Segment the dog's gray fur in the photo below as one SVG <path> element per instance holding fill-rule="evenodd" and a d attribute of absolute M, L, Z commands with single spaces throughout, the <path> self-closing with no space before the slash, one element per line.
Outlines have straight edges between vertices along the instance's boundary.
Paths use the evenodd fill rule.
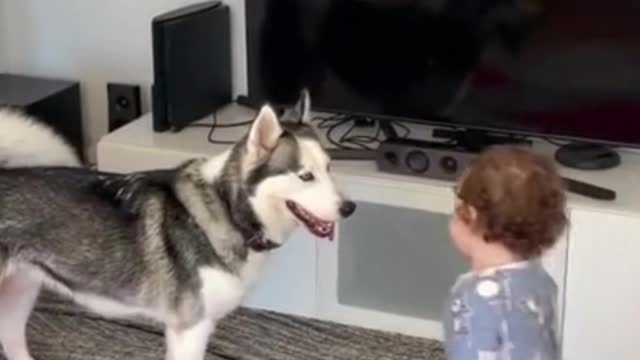
<path fill-rule="evenodd" d="M 202 359 L 207 338 L 218 320 L 236 307 L 251 284 L 263 257 L 281 244 L 295 225 L 295 218 L 289 214 L 282 214 L 284 224 L 276 232 L 253 205 L 261 185 L 273 178 L 298 173 L 302 168 L 300 139 L 317 141 L 312 130 L 303 120 L 308 117 L 308 95 L 305 91 L 298 105 L 285 115 L 289 122 L 267 124 L 254 132 L 262 116 L 276 115 L 267 107 L 263 108 L 249 134 L 217 160 L 193 159 L 173 169 L 143 172 L 124 175 L 98 172 L 81 168 L 59 167 L 28 167 L 0 170 L 0 319 L 12 310 L 16 314 L 3 327 L 0 323 L 0 341 L 9 360 L 30 360 L 24 337 L 24 326 L 37 290 L 43 284 L 106 316 L 146 316 L 165 323 L 167 330 L 167 359 Z M 18 291 L 20 283 L 31 291 Z M 275 204 L 274 209 L 286 208 Z"/>

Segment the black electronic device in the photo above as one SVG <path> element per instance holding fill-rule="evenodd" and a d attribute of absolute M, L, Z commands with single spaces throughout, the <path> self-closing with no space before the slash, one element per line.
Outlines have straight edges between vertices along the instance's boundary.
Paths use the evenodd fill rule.
<path fill-rule="evenodd" d="M 154 79 L 152 90 L 153 127 L 155 131 L 180 130 L 192 122 L 201 119 L 231 101 L 231 60 L 230 15 L 228 6 L 219 1 L 208 1 L 191 5 L 154 17 L 152 23 Z"/>
<path fill-rule="evenodd" d="M 108 131 L 110 132 L 140 117 L 141 115 L 141 110 L 140 87 L 137 85 L 129 84 L 109 83 L 107 85 L 108 103 L 108 122 L 109 120 Z"/>
<path fill-rule="evenodd" d="M 244 95 L 237 96 L 235 102 L 239 105 L 247 107 L 255 110 L 259 110 L 263 103 L 258 101 L 254 101 L 250 98 L 249 97 Z"/>
<path fill-rule="evenodd" d="M 608 147 L 597 144 L 581 143 L 570 143 L 559 147 L 555 154 L 556 161 L 565 166 L 585 170 L 599 170 L 613 168 L 620 164 L 621 160 L 620 155 Z"/>
<path fill-rule="evenodd" d="M 334 148 L 330 148 L 326 150 L 332 160 L 375 160 L 377 155 L 376 150 L 356 149 Z"/>
<path fill-rule="evenodd" d="M 611 201 L 615 200 L 617 196 L 615 191 L 610 189 L 591 184 L 577 180 L 564 177 L 562 179 L 568 191 L 577 194 L 584 196 L 593 198 L 599 200 Z"/>
<path fill-rule="evenodd" d="M 640 8 L 634 2 L 532 1 L 502 1 L 484 2 L 456 0 L 441 2 L 401 0 L 290 0 L 246 0 L 246 8 L 249 96 L 252 102 L 294 103 L 302 86 L 310 90 L 315 110 L 367 116 L 379 119 L 395 119 L 423 122 L 447 128 L 451 127 L 615 146 L 640 147 L 640 56 L 637 48 L 640 38 Z M 582 148 L 581 163 L 605 167 L 617 163 L 611 156 L 604 165 L 601 158 L 585 159 L 592 151 Z"/>
<path fill-rule="evenodd" d="M 380 171 L 402 175 L 407 175 L 440 180 L 454 181 L 458 180 L 463 171 L 481 154 L 477 151 L 471 151 L 464 147 L 442 143 L 396 139 L 389 141 L 384 141 L 376 151 L 341 149 L 329 150 L 330 157 L 337 160 L 375 160 Z M 616 200 L 616 192 L 610 189 L 562 176 L 567 191 L 598 200 L 611 201 Z"/>
<path fill-rule="evenodd" d="M 385 172 L 451 181 L 458 179 L 466 167 L 478 156 L 477 152 L 467 150 L 463 148 L 441 143 L 400 139 L 393 139 L 381 143 L 376 154 L 376 162 L 379 170 Z"/>

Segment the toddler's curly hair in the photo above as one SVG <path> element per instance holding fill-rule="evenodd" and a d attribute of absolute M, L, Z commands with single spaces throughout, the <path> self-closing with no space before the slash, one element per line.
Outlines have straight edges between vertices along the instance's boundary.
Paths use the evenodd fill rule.
<path fill-rule="evenodd" d="M 566 201 L 564 184 L 551 160 L 523 149 L 510 147 L 500 147 L 485 151 L 469 168 L 459 182 L 456 192 L 463 204 L 455 210 L 464 222 L 471 222 L 469 205 L 476 209 L 477 216 L 472 226 L 483 234 L 485 241 L 502 243 L 509 250 L 523 259 L 537 258 L 554 245 L 568 223 L 565 211 Z"/>

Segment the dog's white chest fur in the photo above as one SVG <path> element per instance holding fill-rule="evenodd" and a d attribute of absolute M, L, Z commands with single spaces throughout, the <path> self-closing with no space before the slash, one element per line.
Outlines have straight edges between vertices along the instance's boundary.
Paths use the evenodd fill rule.
<path fill-rule="evenodd" d="M 218 320 L 225 316 L 239 306 L 245 295 L 251 288 L 257 279 L 268 257 L 265 253 L 250 252 L 246 262 L 240 272 L 239 276 L 220 269 L 209 267 L 205 267 L 201 269 L 199 274 L 203 285 L 201 290 L 201 294 L 207 317 Z"/>

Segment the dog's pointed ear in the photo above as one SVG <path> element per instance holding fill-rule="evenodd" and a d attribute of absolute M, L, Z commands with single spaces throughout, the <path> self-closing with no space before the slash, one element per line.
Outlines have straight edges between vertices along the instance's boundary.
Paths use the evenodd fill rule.
<path fill-rule="evenodd" d="M 260 110 L 250 129 L 247 141 L 247 149 L 250 158 L 255 161 L 259 161 L 272 152 L 275 148 L 279 138 L 282 134 L 283 130 L 281 126 L 277 115 L 271 106 L 265 104 Z"/>
<path fill-rule="evenodd" d="M 307 88 L 305 88 L 301 91 L 299 99 L 295 107 L 299 117 L 301 123 L 309 123 L 310 121 L 311 101 L 309 92 Z"/>
<path fill-rule="evenodd" d="M 286 121 L 290 123 L 306 124 L 310 123 L 311 117 L 310 115 L 311 107 L 310 95 L 308 89 L 304 88 L 300 93 L 298 100 L 294 106 L 286 110 L 285 114 L 283 116 L 283 121 Z"/>

